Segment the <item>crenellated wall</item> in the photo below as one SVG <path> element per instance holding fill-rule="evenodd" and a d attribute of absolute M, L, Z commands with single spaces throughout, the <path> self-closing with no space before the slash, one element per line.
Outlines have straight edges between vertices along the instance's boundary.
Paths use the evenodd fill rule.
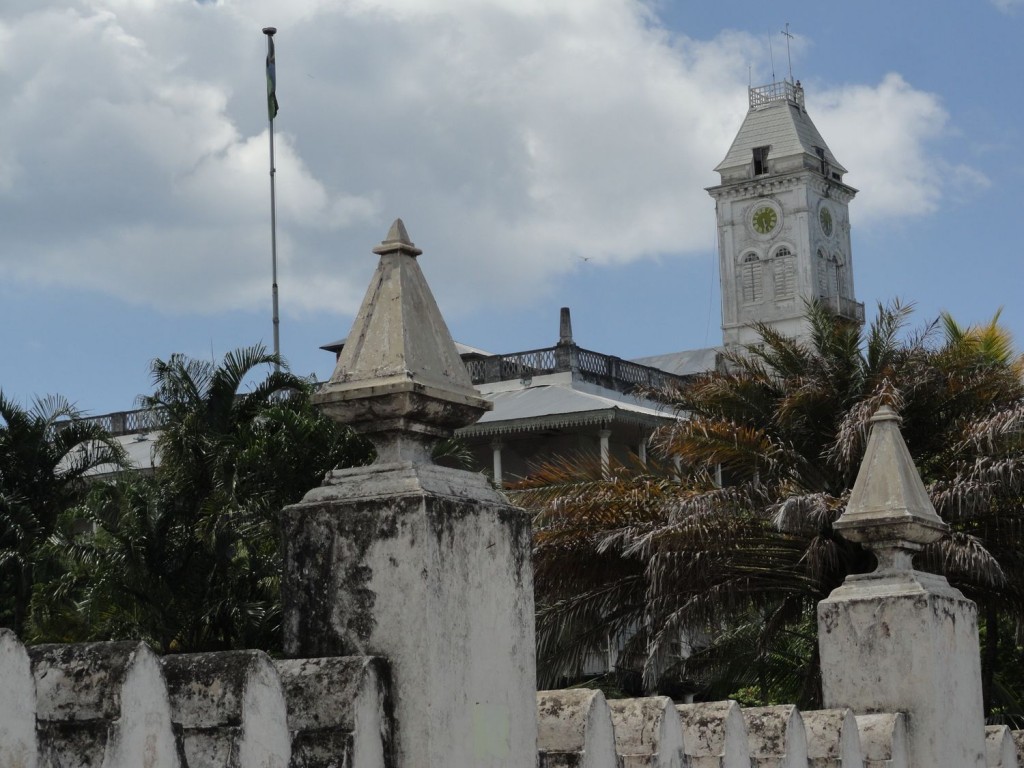
<path fill-rule="evenodd" d="M 143 643 L 101 643 L 24 647 L 10 631 L 0 629 L 0 768 L 224 768 L 389 768 L 393 766 L 390 677 L 386 661 L 372 657 L 339 657 L 274 661 L 258 650 L 159 657 Z M 801 712 L 794 706 L 743 708 L 731 701 L 675 705 L 664 696 L 606 701 L 600 690 L 576 689 L 537 692 L 538 768 L 853 768 L 912 768 L 906 716 L 898 712 L 855 716 L 850 709 Z M 987 768 L 1015 768 L 1021 759 L 1024 732 L 993 725 L 986 729 Z"/>
<path fill-rule="evenodd" d="M 11 631 L 0 630 L 0 768 L 310 768 L 389 768 L 393 766 L 391 708 L 387 664 L 371 656 L 272 661 L 263 651 L 169 655 L 160 659 L 145 643 L 99 643 L 35 646 L 26 650 Z"/>

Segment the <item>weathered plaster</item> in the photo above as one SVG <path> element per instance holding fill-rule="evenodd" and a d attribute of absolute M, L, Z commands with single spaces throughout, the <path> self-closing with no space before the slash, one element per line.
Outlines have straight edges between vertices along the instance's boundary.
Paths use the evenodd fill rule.
<path fill-rule="evenodd" d="M 29 656 L 25 648 L 10 629 L 0 629 L 0 768 L 36 768 L 38 761 L 38 750 L 36 732 L 36 694 Z"/>
<path fill-rule="evenodd" d="M 805 768 L 808 764 L 806 732 L 800 713 L 796 707 L 791 705 L 746 708 L 742 710 L 747 730 L 751 762 L 752 768 Z"/>
<path fill-rule="evenodd" d="M 94 766 L 105 768 L 174 768 L 180 765 L 180 748 L 173 730 L 170 702 L 159 660 L 149 647 L 142 643 L 123 642 L 36 646 L 29 649 L 37 695 L 38 730 L 41 744 L 40 764 L 57 768 L 82 768 Z"/>
<path fill-rule="evenodd" d="M 835 709 L 831 710 L 808 711 L 801 713 L 806 730 L 808 755 L 810 768 L 863 768 L 863 758 L 857 721 L 851 709 Z"/>
<path fill-rule="evenodd" d="M 391 738 L 392 730 L 389 673 L 385 660 L 373 657 L 336 657 L 328 658 L 278 660 L 275 665 L 280 675 L 288 709 L 288 725 L 292 740 L 291 768 L 326 768 L 348 765 L 364 768 L 390 768 L 394 765 Z"/>
<path fill-rule="evenodd" d="M 569 689 L 537 692 L 537 703 L 539 768 L 618 768 L 611 715 L 603 693 L 589 689 Z"/>
<path fill-rule="evenodd" d="M 856 716 L 861 742 L 865 768 L 909 768 L 909 745 L 907 741 L 906 718 L 903 713 L 884 713 Z"/>
<path fill-rule="evenodd" d="M 745 722 L 739 705 L 734 701 L 725 701 L 677 705 L 676 709 L 680 716 L 686 753 L 689 757 L 691 768 L 750 768 L 748 739 Z"/>
<path fill-rule="evenodd" d="M 681 768 L 685 761 L 683 735 L 679 716 L 670 697 L 651 697 L 614 700 L 608 702 L 614 730 L 616 751 L 622 768 Z"/>
<path fill-rule="evenodd" d="M 260 650 L 166 656 L 162 660 L 169 690 L 174 721 L 182 726 L 184 750 L 190 768 L 287 768 L 290 757 L 290 737 L 287 726 L 287 712 L 280 679 L 270 658 Z"/>

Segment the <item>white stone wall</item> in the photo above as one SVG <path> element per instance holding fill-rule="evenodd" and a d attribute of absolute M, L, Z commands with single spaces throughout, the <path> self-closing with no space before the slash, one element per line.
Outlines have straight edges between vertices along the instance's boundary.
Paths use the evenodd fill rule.
<path fill-rule="evenodd" d="M 120 768 L 198 768 L 208 766 L 319 768 L 417 768 L 415 755 L 401 763 L 393 751 L 388 665 L 382 660 L 368 657 L 301 659 L 273 662 L 260 652 L 178 655 L 158 659 L 144 644 L 104 643 L 26 648 L 7 630 L 0 633 L 0 768 Z M 539 768 L 622 768 L 626 766 L 660 766 L 676 768 L 782 768 L 925 768 L 911 763 L 906 715 L 899 713 L 854 714 L 850 709 L 801 712 L 792 706 L 744 708 L 731 701 L 678 705 L 663 697 L 606 701 L 599 691 L 578 689 L 537 693 L 538 763 Z M 1012 768 L 1021 763 L 1024 733 L 1000 726 L 985 728 L 987 767 Z"/>

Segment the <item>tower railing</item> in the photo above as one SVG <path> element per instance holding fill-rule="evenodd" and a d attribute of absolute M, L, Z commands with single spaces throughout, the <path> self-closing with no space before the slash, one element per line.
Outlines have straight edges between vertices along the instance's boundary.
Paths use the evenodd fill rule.
<path fill-rule="evenodd" d="M 822 301 L 828 308 L 838 316 L 845 319 L 854 321 L 862 325 L 865 321 L 865 317 L 864 304 L 848 298 L 839 296 L 824 297 Z"/>
<path fill-rule="evenodd" d="M 804 105 L 804 91 L 799 82 L 794 83 L 787 80 L 779 82 L 774 82 L 770 84 L 749 88 L 749 103 L 751 108 L 777 101 L 787 101 L 803 109 Z"/>

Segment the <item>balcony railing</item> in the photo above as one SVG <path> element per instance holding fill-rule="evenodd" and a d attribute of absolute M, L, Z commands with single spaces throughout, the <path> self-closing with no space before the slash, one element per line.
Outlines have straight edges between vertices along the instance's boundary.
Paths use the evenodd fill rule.
<path fill-rule="evenodd" d="M 863 324 L 865 320 L 864 304 L 848 298 L 837 296 L 822 298 L 823 303 L 833 312 L 839 317 L 845 319 L 853 321 L 859 324 Z"/>
<path fill-rule="evenodd" d="M 564 372 L 577 372 L 585 379 L 622 392 L 627 392 L 638 387 L 655 389 L 683 381 L 683 377 L 667 373 L 661 370 L 571 345 L 566 345 L 469 360 L 465 364 L 474 385 L 504 381 L 527 381 L 536 376 Z M 138 409 L 110 413 L 93 417 L 84 417 L 82 421 L 99 425 L 114 437 L 158 430 L 163 426 L 165 417 L 162 409 Z M 322 387 L 323 382 L 314 383 L 314 388 Z"/>
<path fill-rule="evenodd" d="M 749 104 L 751 108 L 777 101 L 789 101 L 802 109 L 804 105 L 804 92 L 801 85 L 787 81 L 782 81 L 756 87 L 749 88 Z"/>
<path fill-rule="evenodd" d="M 472 381 L 475 385 L 512 380 L 529 380 L 536 376 L 564 372 L 578 372 L 585 379 L 590 379 L 623 392 L 638 387 L 657 388 L 681 381 L 681 377 L 653 368 L 571 345 L 565 345 L 471 360 L 466 363 Z"/>
<path fill-rule="evenodd" d="M 93 417 L 84 417 L 80 421 L 98 425 L 113 436 L 142 433 L 160 429 L 164 422 L 164 412 L 159 409 L 137 409 L 129 411 L 121 411 Z"/>

